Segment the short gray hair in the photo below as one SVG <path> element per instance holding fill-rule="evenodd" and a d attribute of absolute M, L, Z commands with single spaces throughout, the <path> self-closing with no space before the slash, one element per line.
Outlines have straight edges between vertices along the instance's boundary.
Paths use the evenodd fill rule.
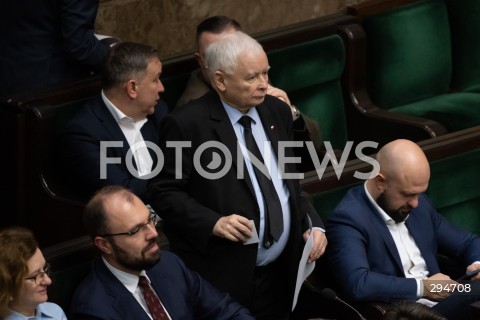
<path fill-rule="evenodd" d="M 237 65 L 238 58 L 241 54 L 248 53 L 252 53 L 256 54 L 264 51 L 261 45 L 254 39 L 242 31 L 236 31 L 209 45 L 206 49 L 205 54 L 205 58 L 211 80 L 216 71 L 220 70 L 228 74 L 233 74 Z"/>

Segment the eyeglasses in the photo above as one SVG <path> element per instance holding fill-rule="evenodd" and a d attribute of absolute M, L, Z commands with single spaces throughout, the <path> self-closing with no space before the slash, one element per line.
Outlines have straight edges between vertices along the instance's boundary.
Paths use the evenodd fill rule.
<path fill-rule="evenodd" d="M 125 235 L 128 236 L 133 236 L 139 232 L 140 231 L 147 231 L 148 229 L 148 225 L 155 227 L 158 223 L 160 221 L 160 217 L 156 214 L 155 213 L 151 213 L 146 223 L 141 225 L 130 231 L 126 232 L 109 234 L 103 234 L 98 236 L 103 237 L 108 237 Z"/>
<path fill-rule="evenodd" d="M 50 277 L 50 273 L 51 269 L 50 268 L 50 264 L 46 263 L 42 271 L 32 276 L 24 278 L 26 279 L 24 280 L 34 280 L 37 286 L 38 285 L 39 285 L 41 281 L 45 276 L 46 275 Z"/>

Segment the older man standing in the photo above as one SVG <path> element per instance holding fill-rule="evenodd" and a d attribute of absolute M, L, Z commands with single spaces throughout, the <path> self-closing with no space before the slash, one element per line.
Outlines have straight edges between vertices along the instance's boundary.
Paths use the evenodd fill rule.
<path fill-rule="evenodd" d="M 291 308 L 296 274 L 304 240 L 313 229 L 314 246 L 310 254 L 310 261 L 316 260 L 323 254 L 327 243 L 323 230 L 311 227 L 322 227 L 322 223 L 314 208 L 301 194 L 298 181 L 285 179 L 280 174 L 279 141 L 292 141 L 292 117 L 288 105 L 275 97 L 267 95 L 269 64 L 264 50 L 254 39 L 238 30 L 207 47 L 205 57 L 214 91 L 170 114 L 162 123 L 160 146 L 165 155 L 165 166 L 159 175 L 149 184 L 149 202 L 165 221 L 165 230 L 171 245 L 171 249 L 182 257 L 189 267 L 198 272 L 220 289 L 230 293 L 253 312 L 257 319 L 287 319 Z M 262 160 L 267 159 L 268 178 L 257 169 Z M 258 229 L 259 241 L 249 242 Z M 294 172 L 292 164 L 286 164 L 286 172 Z M 206 141 L 217 147 L 208 149 Z M 291 150 L 287 149 L 286 156 L 292 156 Z M 237 150 L 237 143 L 245 146 Z M 227 156 L 219 158 L 219 152 Z M 226 166 L 220 167 L 219 160 Z"/>

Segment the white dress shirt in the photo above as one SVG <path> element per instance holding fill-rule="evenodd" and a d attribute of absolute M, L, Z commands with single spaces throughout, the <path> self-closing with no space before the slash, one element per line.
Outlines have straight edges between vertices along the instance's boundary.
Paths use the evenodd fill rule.
<path fill-rule="evenodd" d="M 409 232 L 405 224 L 406 219 L 400 223 L 396 223 L 374 200 L 369 193 L 367 188 L 367 184 L 365 182 L 364 186 L 367 197 L 385 222 L 395 243 L 398 252 L 401 260 L 405 276 L 405 277 L 416 279 L 417 285 L 417 289 L 416 293 L 418 298 L 422 298 L 424 291 L 422 280 L 428 277 L 429 273 L 427 269 L 426 263 L 418 247 Z M 426 300 L 426 304 L 431 305 L 427 299 L 420 299 L 422 300 Z M 424 301 L 418 301 L 422 303 Z"/>
<path fill-rule="evenodd" d="M 141 127 L 149 120 L 146 118 L 135 122 L 132 118 L 127 116 L 119 109 L 107 98 L 102 89 L 101 95 L 104 102 L 118 124 L 124 135 L 129 145 L 137 167 L 138 176 L 140 177 L 151 173 L 153 164 L 153 160 L 143 138 L 141 131 Z"/>

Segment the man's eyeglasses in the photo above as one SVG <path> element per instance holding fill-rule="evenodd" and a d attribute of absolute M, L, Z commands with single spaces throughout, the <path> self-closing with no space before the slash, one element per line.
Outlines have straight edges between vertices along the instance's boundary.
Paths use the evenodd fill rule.
<path fill-rule="evenodd" d="M 151 213 L 147 222 L 146 223 L 136 227 L 136 228 L 130 231 L 126 232 L 118 233 L 106 234 L 98 235 L 101 237 L 108 237 L 125 235 L 128 236 L 133 236 L 139 232 L 140 231 L 147 231 L 149 225 L 153 227 L 157 225 L 160 220 L 159 216 L 155 213 Z"/>
<path fill-rule="evenodd" d="M 41 281 L 45 276 L 46 275 L 50 277 L 50 273 L 51 269 L 50 268 L 50 264 L 46 263 L 42 271 L 32 276 L 24 278 L 26 279 L 24 280 L 34 280 L 37 286 L 38 285 L 39 285 Z"/>

